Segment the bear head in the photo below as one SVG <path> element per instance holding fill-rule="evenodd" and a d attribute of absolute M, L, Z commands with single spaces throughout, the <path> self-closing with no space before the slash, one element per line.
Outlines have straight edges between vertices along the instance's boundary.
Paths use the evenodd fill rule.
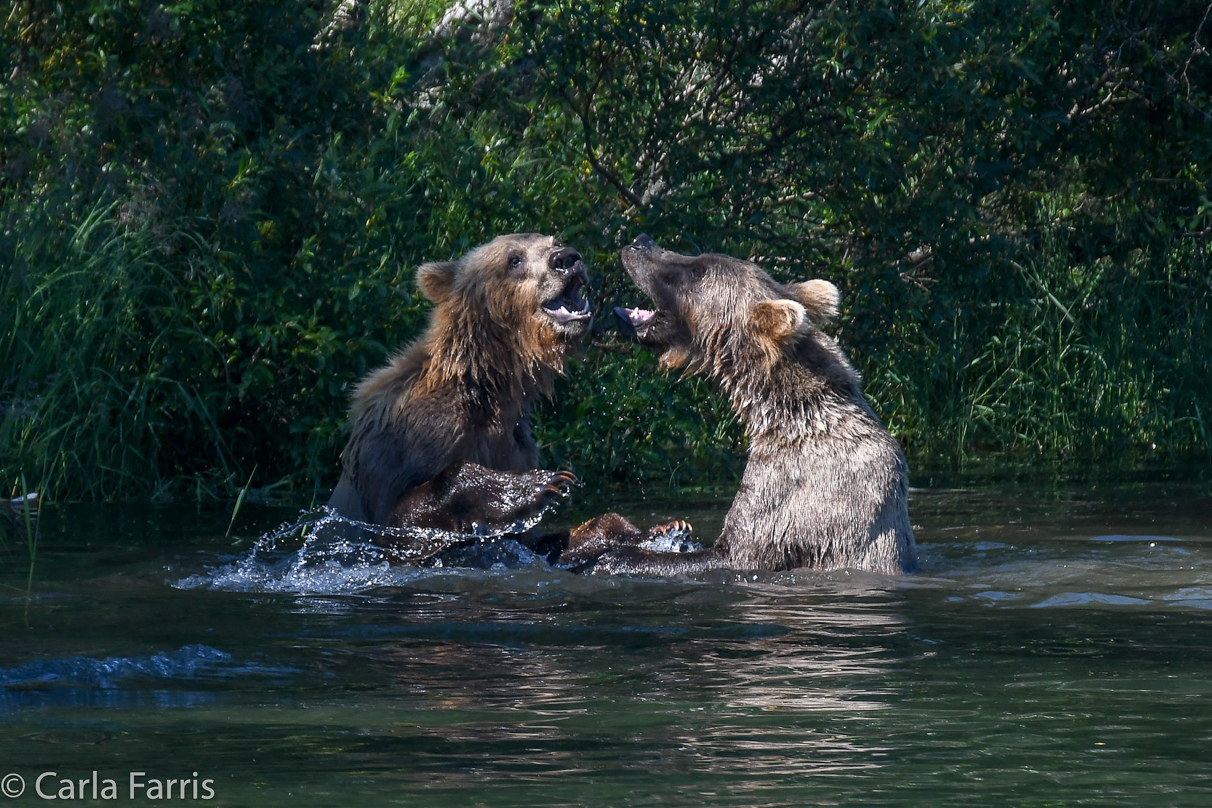
<path fill-rule="evenodd" d="M 453 329 L 463 329 L 473 324 L 492 323 L 499 334 L 518 343 L 517 348 L 532 356 L 557 358 L 563 346 L 587 333 L 592 321 L 590 306 L 581 294 L 588 280 L 581 254 L 552 237 L 538 234 L 511 234 L 500 236 L 472 250 L 459 260 L 426 263 L 417 269 L 417 284 L 423 295 L 436 305 L 435 316 L 447 319 Z"/>
<path fill-rule="evenodd" d="M 753 263 L 725 255 L 708 253 L 690 257 L 660 248 L 650 237 L 642 234 L 620 252 L 623 265 L 635 284 L 654 301 L 653 310 L 618 308 L 614 309 L 622 332 L 660 352 L 660 364 L 666 368 L 689 366 L 692 370 L 729 357 L 738 361 L 757 358 L 773 363 L 786 345 L 833 319 L 838 313 L 839 293 L 834 285 L 821 279 L 781 285 Z"/>

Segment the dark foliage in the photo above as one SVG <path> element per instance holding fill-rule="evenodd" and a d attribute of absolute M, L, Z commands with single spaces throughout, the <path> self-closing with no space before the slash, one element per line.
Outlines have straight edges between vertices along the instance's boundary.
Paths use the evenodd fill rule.
<path fill-rule="evenodd" d="M 25 476 L 56 497 L 110 498 L 181 492 L 226 496 L 258 469 L 255 484 L 307 491 L 335 481 L 348 387 L 418 331 L 425 312 L 410 275 L 419 261 L 453 256 L 501 231 L 557 231 L 590 257 L 600 306 L 632 295 L 614 252 L 641 231 L 680 251 L 713 250 L 753 257 L 780 278 L 828 277 L 843 290 L 842 339 L 867 377 L 868 396 L 913 454 L 954 458 L 990 449 L 1050 457 L 1121 458 L 1136 453 L 1207 454 L 1212 403 L 1212 277 L 1207 264 L 1212 164 L 1211 8 L 1201 3 L 891 2 L 538 2 L 519 5 L 508 23 L 436 27 L 444 3 L 94 0 L 76 3 L 17 0 L 0 36 L 0 480 Z M 569 464 L 586 479 L 712 484 L 733 477 L 742 435 L 704 384 L 661 376 L 650 359 L 599 331 L 539 420 L 548 465 Z"/>

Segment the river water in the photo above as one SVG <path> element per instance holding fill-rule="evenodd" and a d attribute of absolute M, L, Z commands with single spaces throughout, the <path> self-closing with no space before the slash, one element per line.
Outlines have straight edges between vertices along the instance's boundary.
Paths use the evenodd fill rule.
<path fill-rule="evenodd" d="M 390 568 L 371 558 L 302 558 L 288 540 L 254 550 L 256 537 L 298 517 L 298 509 L 245 506 L 227 539 L 228 508 L 47 506 L 28 596 L 28 557 L 9 533 L 0 549 L 0 775 L 19 774 L 26 790 L 13 804 L 43 803 L 38 794 L 92 799 L 91 781 L 113 780 L 119 802 L 129 802 L 132 771 L 144 802 L 150 780 L 175 780 L 173 800 L 226 805 L 584 806 L 1023 805 L 1212 806 L 1212 489 L 1206 467 L 1125 475 L 1111 481 L 920 476 L 911 501 L 922 570 L 899 579 L 842 572 L 728 575 L 697 582 L 577 578 L 499 541 L 479 554 L 476 568 Z M 708 538 L 717 531 L 729 498 L 690 495 L 613 503 L 642 524 L 687 517 Z M 579 492 L 556 522 L 594 513 L 604 499 Z M 214 797 L 194 799 L 193 784 L 206 782 Z"/>

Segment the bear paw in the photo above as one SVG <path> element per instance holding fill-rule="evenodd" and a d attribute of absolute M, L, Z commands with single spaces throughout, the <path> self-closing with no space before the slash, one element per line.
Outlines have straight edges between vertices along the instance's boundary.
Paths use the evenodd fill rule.
<path fill-rule="evenodd" d="M 544 472 L 534 472 L 535 476 L 542 480 L 536 489 L 530 489 L 532 493 L 521 493 L 521 498 L 502 497 L 500 513 L 490 520 L 485 520 L 490 524 L 511 523 L 514 531 L 529 528 L 528 522 L 534 520 L 569 494 L 577 478 L 571 471 L 561 470 L 554 473 Z M 549 475 L 544 479 L 543 475 Z"/>
<path fill-rule="evenodd" d="M 691 535 L 693 531 L 692 525 L 688 522 L 683 520 L 675 520 L 670 522 L 652 527 L 648 533 L 650 539 L 672 535 L 679 534 Z"/>

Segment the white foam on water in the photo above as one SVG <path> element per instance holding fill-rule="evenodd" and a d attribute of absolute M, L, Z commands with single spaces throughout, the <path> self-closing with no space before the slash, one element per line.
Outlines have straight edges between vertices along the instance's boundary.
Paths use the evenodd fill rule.
<path fill-rule="evenodd" d="M 654 552 L 677 553 L 688 553 L 702 550 L 702 545 L 690 538 L 688 533 L 679 530 L 677 531 L 670 531 L 660 536 L 640 542 L 639 547 Z"/>
<path fill-rule="evenodd" d="M 299 518 L 261 536 L 244 558 L 174 582 L 175 588 L 301 594 L 352 594 L 381 587 L 400 586 L 450 566 L 486 569 L 514 569 L 536 563 L 539 559 L 524 546 L 509 537 L 524 532 L 538 524 L 546 511 L 502 527 L 476 526 L 473 533 L 463 534 L 425 528 L 397 528 L 372 525 L 344 518 L 327 507 L 301 512 Z M 418 566 L 423 560 L 429 567 Z"/>

